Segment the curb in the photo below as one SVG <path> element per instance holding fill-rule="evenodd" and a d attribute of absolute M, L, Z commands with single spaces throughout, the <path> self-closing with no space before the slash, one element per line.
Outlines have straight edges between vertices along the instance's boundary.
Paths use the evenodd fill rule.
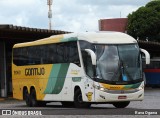
<path fill-rule="evenodd" d="M 9 100 L 13 100 L 13 97 L 9 97 L 3 98 L 4 97 L 0 98 L 0 101 Z"/>
<path fill-rule="evenodd" d="M 6 100 L 4 98 L 0 98 L 0 101 Z"/>

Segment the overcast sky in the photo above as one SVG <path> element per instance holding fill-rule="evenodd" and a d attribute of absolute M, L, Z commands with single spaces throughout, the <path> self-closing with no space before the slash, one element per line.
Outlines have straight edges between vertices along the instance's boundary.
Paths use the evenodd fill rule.
<path fill-rule="evenodd" d="M 70 31 L 74 32 L 91 31 L 98 31 L 98 20 L 100 19 L 115 18 L 119 18 L 120 16 L 123 18 L 127 17 L 128 14 L 131 13 L 136 10 L 140 7 L 143 6 L 151 0 L 53 0 L 52 11 L 52 21 L 53 29 L 56 30 Z M 11 24 L 21 26 L 37 28 L 48 28 L 48 11 L 47 0 L 0 0 L 0 24 Z"/>

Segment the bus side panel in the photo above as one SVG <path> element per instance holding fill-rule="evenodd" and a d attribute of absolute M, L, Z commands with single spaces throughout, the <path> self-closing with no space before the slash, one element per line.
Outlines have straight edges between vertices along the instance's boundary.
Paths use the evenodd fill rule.
<path fill-rule="evenodd" d="M 77 85 L 81 83 L 82 75 L 82 71 L 81 67 L 78 66 L 72 63 L 71 63 L 68 69 L 68 70 L 65 81 L 64 86 L 62 90 L 62 101 L 73 101 L 74 95 L 74 87 L 72 85 L 76 84 Z"/>
<path fill-rule="evenodd" d="M 12 79 L 13 93 L 13 98 L 17 99 L 22 100 L 23 98 L 21 87 L 19 79 Z"/>
<path fill-rule="evenodd" d="M 47 101 L 73 101 L 74 92 L 73 94 L 72 89 L 73 91 L 72 85 L 73 81 L 79 79 L 80 81 L 81 75 L 81 68 L 76 65 L 72 63 L 68 64 L 60 64 L 56 66 L 58 67 L 53 68 L 52 73 L 54 73 L 55 76 L 52 75 L 52 76 L 49 80 L 46 88 L 44 92 L 46 94 L 44 100 Z"/>
<path fill-rule="evenodd" d="M 77 88 L 81 90 L 83 101 L 88 102 L 94 102 L 94 95 L 95 97 L 94 92 L 93 83 L 94 83 L 92 79 L 91 79 L 87 76 L 85 74 L 83 68 L 79 67 L 75 65 L 74 65 L 70 67 L 68 73 L 68 78 L 70 75 L 72 81 L 71 96 L 71 101 L 74 101 L 75 87 L 77 90 Z"/>
<path fill-rule="evenodd" d="M 53 66 L 52 64 L 42 65 L 25 66 L 17 66 L 13 64 L 12 65 L 12 75 L 13 91 L 13 98 L 19 99 L 23 99 L 23 88 L 26 87 L 27 87 L 28 91 L 29 94 L 30 92 L 31 87 L 34 87 L 36 91 L 37 99 L 39 100 L 43 100 L 43 99 L 45 95 L 44 93 L 43 93 L 46 87 L 48 80 L 48 79 L 50 75 L 52 66 Z"/>
<path fill-rule="evenodd" d="M 145 69 L 146 85 L 147 84 L 149 86 L 155 86 L 153 85 L 160 86 L 160 69 Z"/>
<path fill-rule="evenodd" d="M 143 66 L 146 80 L 146 86 L 156 87 L 160 87 L 160 61 L 159 57 L 154 57 L 150 60 L 150 64 L 149 65 L 145 65 L 143 62 Z"/>
<path fill-rule="evenodd" d="M 64 86 L 64 83 L 66 79 L 67 71 L 68 73 L 69 63 L 64 63 L 62 64 L 54 64 L 53 68 L 52 68 L 50 76 L 48 80 L 47 85 L 45 89 L 44 94 L 46 94 L 44 98 L 44 100 L 49 101 L 59 101 L 61 100 L 61 96 L 62 90 Z"/>

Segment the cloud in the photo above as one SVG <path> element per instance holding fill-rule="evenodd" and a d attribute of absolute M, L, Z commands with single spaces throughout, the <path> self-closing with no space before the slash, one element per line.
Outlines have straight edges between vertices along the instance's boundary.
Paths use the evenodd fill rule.
<path fill-rule="evenodd" d="M 70 31 L 74 32 L 89 31 L 97 31 L 98 29 L 98 20 L 104 18 L 115 18 L 120 17 L 121 13 L 121 17 L 125 17 L 130 13 L 139 8 L 137 7 L 143 6 L 148 2 L 151 0 L 53 0 L 52 11 L 53 15 L 52 22 L 53 29 L 58 30 Z M 47 0 L 0 0 L 0 24 L 8 24 L 19 25 L 29 27 L 44 28 L 48 28 L 48 11 Z"/>
<path fill-rule="evenodd" d="M 47 23 L 48 17 L 47 19 L 47 14 L 48 8 L 47 10 L 47 5 L 46 1 L 42 0 L 1 0 L 0 3 L 0 23 L 3 24 L 9 24 L 25 26 L 30 27 L 46 28 L 48 27 L 44 27 L 48 25 Z M 45 6 L 44 4 L 45 2 Z"/>
<path fill-rule="evenodd" d="M 118 6 L 125 5 L 140 6 L 145 4 L 151 0 L 75 0 L 78 2 L 76 3 L 85 4 L 94 5 L 102 7 L 103 6 L 117 5 Z"/>

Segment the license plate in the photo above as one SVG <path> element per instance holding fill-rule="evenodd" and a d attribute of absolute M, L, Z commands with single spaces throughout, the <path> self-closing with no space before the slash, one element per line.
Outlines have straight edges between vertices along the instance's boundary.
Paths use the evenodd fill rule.
<path fill-rule="evenodd" d="M 127 96 L 118 96 L 118 99 L 127 99 Z"/>

